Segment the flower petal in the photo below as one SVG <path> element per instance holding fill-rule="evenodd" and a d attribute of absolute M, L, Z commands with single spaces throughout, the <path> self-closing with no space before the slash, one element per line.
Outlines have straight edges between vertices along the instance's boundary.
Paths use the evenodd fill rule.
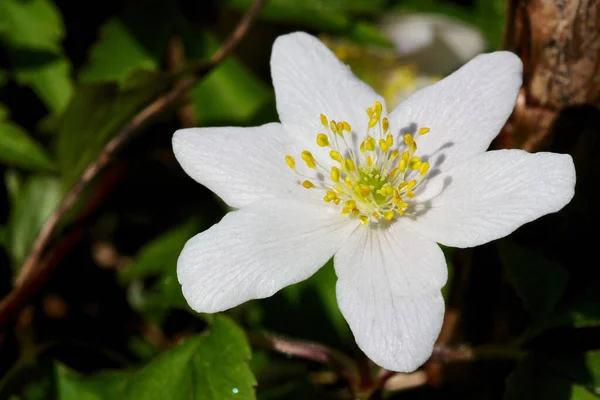
<path fill-rule="evenodd" d="M 320 119 L 320 113 L 331 119 L 348 122 L 357 136 L 366 135 L 369 119 L 366 113 L 366 109 L 373 106 L 374 101 L 379 101 L 384 105 L 383 99 L 368 85 L 357 78 L 347 65 L 343 64 L 325 45 L 316 38 L 303 32 L 298 32 L 281 36 L 274 43 L 271 61 L 271 72 L 276 95 L 277 108 L 281 122 L 308 150 L 316 149 L 315 136 L 324 129 Z"/>
<path fill-rule="evenodd" d="M 541 153 L 531 154 L 521 150 L 498 150 L 484 153 L 450 170 L 435 177 L 415 199 L 428 205 L 415 219 L 401 218 L 399 223 L 416 230 L 426 237 L 444 245 L 456 247 L 473 247 L 506 236 L 522 225 L 549 213 L 555 212 L 567 205 L 573 196 L 576 178 L 574 166 L 571 156 L 552 153 Z"/>
<path fill-rule="evenodd" d="M 438 245 L 397 224 L 385 228 L 358 228 L 335 256 L 334 263 L 338 279 L 336 290 L 339 307 L 349 324 L 358 345 L 375 363 L 390 370 L 408 372 L 415 370 L 429 358 L 442 325 L 445 304 L 440 289 L 445 285 L 447 278 L 446 263 L 442 252 Z"/>
<path fill-rule="evenodd" d="M 522 63 L 517 56 L 509 52 L 495 52 L 478 56 L 454 73 L 437 83 L 415 93 L 397 107 L 390 115 L 390 125 L 398 134 L 411 133 L 421 127 L 429 127 L 431 131 L 417 139 L 417 155 L 428 157 L 431 165 L 444 170 L 486 150 L 491 142 L 498 134 L 513 110 L 522 79 Z"/>
<path fill-rule="evenodd" d="M 252 299 L 268 297 L 284 287 L 308 278 L 328 261 L 357 224 L 331 207 L 290 200 L 282 201 L 271 200 L 255 204 L 227 214 L 222 221 L 191 239 L 187 242 L 178 260 L 177 271 L 185 298 L 195 311 L 210 313 L 225 310 Z"/>
<path fill-rule="evenodd" d="M 291 140 L 280 124 L 274 123 L 257 127 L 247 128 L 230 127 L 216 128 L 194 128 L 178 130 L 173 137 L 173 150 L 177 159 L 187 174 L 222 198 L 231 207 L 242 207 L 260 200 L 275 198 L 304 198 L 315 194 L 303 189 L 297 183 L 294 174 L 285 163 L 285 154 L 295 154 Z"/>

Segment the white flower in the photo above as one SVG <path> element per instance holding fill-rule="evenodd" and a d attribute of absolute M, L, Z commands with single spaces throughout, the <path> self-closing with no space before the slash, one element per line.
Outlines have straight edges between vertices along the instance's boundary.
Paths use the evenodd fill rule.
<path fill-rule="evenodd" d="M 384 17 L 380 24 L 380 28 L 392 41 L 396 49 L 402 56 L 403 60 L 414 63 L 419 66 L 420 71 L 432 74 L 446 74 L 484 51 L 485 42 L 481 33 L 473 27 L 457 19 L 442 15 L 430 14 L 412 13 L 410 14 L 394 14 Z"/>
<path fill-rule="evenodd" d="M 271 66 L 280 122 L 252 128 L 199 128 L 176 131 L 173 141 L 174 153 L 186 172 L 237 210 L 227 214 L 221 222 L 189 240 L 178 259 L 178 275 L 185 297 L 192 308 L 200 312 L 219 312 L 253 299 L 269 297 L 285 286 L 307 279 L 334 255 L 338 304 L 362 350 L 377 364 L 395 371 L 413 371 L 429 358 L 443 320 L 444 304 L 440 290 L 447 281 L 446 262 L 437 243 L 458 247 L 476 246 L 507 235 L 523 224 L 562 208 L 574 195 L 575 172 L 571 156 L 510 150 L 484 152 L 511 114 L 521 82 L 522 64 L 514 54 L 501 52 L 478 56 L 449 77 L 412 95 L 388 115 L 380 96 L 358 79 L 319 40 L 302 32 L 278 37 L 273 48 Z"/>

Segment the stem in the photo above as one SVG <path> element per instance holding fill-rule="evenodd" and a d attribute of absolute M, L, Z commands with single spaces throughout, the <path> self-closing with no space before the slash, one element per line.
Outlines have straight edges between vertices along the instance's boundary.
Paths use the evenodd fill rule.
<path fill-rule="evenodd" d="M 29 300 L 48 278 L 52 269 L 47 266 L 51 264 L 41 262 L 45 250 L 50 240 L 56 233 L 60 222 L 73 208 L 81 194 L 109 163 L 119 149 L 144 127 L 161 115 L 180 100 L 197 83 L 199 79 L 220 64 L 223 59 L 232 52 L 245 36 L 267 0 L 256 0 L 235 29 L 211 58 L 209 62 L 196 65 L 194 69 L 195 77 L 181 79 L 170 91 L 159 97 L 133 117 L 131 121 L 120 130 L 86 169 L 75 185 L 72 187 L 46 221 L 38 234 L 26 259 L 15 281 L 15 287 L 0 303 L 0 327 L 6 324 Z"/>
<path fill-rule="evenodd" d="M 356 363 L 350 358 L 341 352 L 318 343 L 287 338 L 280 336 L 262 332 L 248 333 L 250 343 L 254 346 L 259 347 L 278 352 L 289 356 L 293 356 L 330 366 L 335 369 L 338 374 L 347 381 L 351 389 L 358 380 L 358 369 Z"/>

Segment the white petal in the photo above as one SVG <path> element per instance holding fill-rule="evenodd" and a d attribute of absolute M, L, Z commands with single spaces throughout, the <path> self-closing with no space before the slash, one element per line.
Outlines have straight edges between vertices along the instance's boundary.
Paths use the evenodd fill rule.
<path fill-rule="evenodd" d="M 271 200 L 255 204 L 227 214 L 222 221 L 191 239 L 187 242 L 178 260 L 177 271 L 185 298 L 193 309 L 200 312 L 216 312 L 228 309 L 249 300 L 271 296 L 283 287 L 307 279 L 331 258 L 356 225 L 347 216 L 343 216 L 333 207 L 317 205 L 292 200 L 278 201 Z"/>
<path fill-rule="evenodd" d="M 324 129 L 320 121 L 320 114 L 326 115 L 329 119 L 348 122 L 356 135 L 366 135 L 368 120 L 366 109 L 373 106 L 374 101 L 379 101 L 385 106 L 383 99 L 369 86 L 354 75 L 348 66 L 344 64 L 321 42 L 316 38 L 303 32 L 298 32 L 281 36 L 275 41 L 271 58 L 271 72 L 276 96 L 277 108 L 281 122 L 305 147 L 312 151 L 316 147 L 315 136 Z"/>
<path fill-rule="evenodd" d="M 296 198 L 314 195 L 298 185 L 296 176 L 285 163 L 285 154 L 295 155 L 297 151 L 293 148 L 292 141 L 279 123 L 273 123 L 257 127 L 247 128 L 230 127 L 216 128 L 194 128 L 178 130 L 173 137 L 173 150 L 177 159 L 187 174 L 214 192 L 232 207 L 241 207 L 260 200 L 275 198 Z"/>
<path fill-rule="evenodd" d="M 419 202 L 427 201 L 427 209 L 413 219 L 401 218 L 400 223 L 418 231 L 425 237 L 448 246 L 459 247 L 467 247 L 476 246 L 508 235 L 522 225 L 549 213 L 556 212 L 569 203 L 574 194 L 576 176 L 573 162 L 571 156 L 552 153 L 541 153 L 531 154 L 521 150 L 498 150 L 484 153 L 450 170 L 435 177 L 415 199 Z"/>
<path fill-rule="evenodd" d="M 390 115 L 390 125 L 394 132 L 403 134 L 424 126 L 432 129 L 429 133 L 417 138 L 417 155 L 426 157 L 431 165 L 444 170 L 486 150 L 491 142 L 498 134 L 513 110 L 522 79 L 522 63 L 516 55 L 508 52 L 496 52 L 478 56 L 454 73 L 437 83 L 415 93 L 397 107 Z"/>
<path fill-rule="evenodd" d="M 446 284 L 447 272 L 444 256 L 438 245 L 394 223 L 390 228 L 375 228 L 361 227 L 355 231 L 348 241 L 335 256 L 334 263 L 338 279 L 336 290 L 340 310 L 348 322 L 358 345 L 375 363 L 390 370 L 408 372 L 415 370 L 430 357 L 434 343 L 441 329 L 444 311 L 444 303 L 440 289 Z"/>

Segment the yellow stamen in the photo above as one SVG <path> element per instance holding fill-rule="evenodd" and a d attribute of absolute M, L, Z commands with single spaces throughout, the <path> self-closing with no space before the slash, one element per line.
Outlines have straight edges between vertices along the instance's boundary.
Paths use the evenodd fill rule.
<path fill-rule="evenodd" d="M 370 136 L 369 136 L 366 138 L 365 145 L 366 150 L 370 151 L 374 151 L 375 149 L 376 143 L 374 138 Z"/>
<path fill-rule="evenodd" d="M 320 114 L 321 125 L 322 124 L 326 129 L 328 126 L 328 121 L 325 115 L 324 114 Z"/>
<path fill-rule="evenodd" d="M 384 133 L 388 133 L 387 132 L 389 128 L 389 122 L 387 117 L 384 117 L 382 121 L 382 126 Z"/>
<path fill-rule="evenodd" d="M 314 158 L 311 152 L 304 150 L 301 154 L 302 159 L 303 159 L 308 167 L 313 169 L 316 168 L 316 163 Z"/>
<path fill-rule="evenodd" d="M 342 170 L 344 170 L 346 172 L 353 172 L 355 169 L 355 165 L 352 159 L 344 159 L 342 163 Z"/>
<path fill-rule="evenodd" d="M 348 122 L 344 121 L 343 124 L 343 129 L 347 131 L 347 132 L 351 132 L 352 129 L 351 128 L 350 124 Z"/>
<path fill-rule="evenodd" d="M 340 170 L 335 166 L 334 165 L 331 169 L 331 177 L 332 181 L 337 182 L 339 181 L 340 177 Z"/>
<path fill-rule="evenodd" d="M 285 158 L 285 160 L 288 166 L 293 170 L 295 169 L 295 160 L 292 156 L 288 155 L 286 155 Z"/>
<path fill-rule="evenodd" d="M 428 171 L 430 166 L 428 162 L 423 162 L 420 168 L 420 176 L 423 177 L 425 176 Z"/>
<path fill-rule="evenodd" d="M 419 129 L 418 134 L 420 135 L 424 135 L 428 133 L 429 131 L 430 133 L 430 128 L 426 127 L 423 127 Z"/>
<path fill-rule="evenodd" d="M 389 221 L 393 219 L 394 215 L 394 211 L 388 211 L 384 213 L 384 219 Z"/>
<path fill-rule="evenodd" d="M 379 145 L 381 149 L 383 152 L 387 152 L 388 150 L 388 146 L 385 140 L 384 139 L 380 139 L 379 141 Z"/>
<path fill-rule="evenodd" d="M 309 189 L 314 188 L 314 184 L 311 182 L 307 180 L 306 180 L 302 182 L 302 186 L 307 189 Z"/>
<path fill-rule="evenodd" d="M 334 150 L 331 150 L 329 153 L 330 158 L 338 162 L 339 162 L 343 159 L 342 158 L 339 152 Z"/>
<path fill-rule="evenodd" d="M 408 167 L 413 170 L 419 170 L 422 164 L 421 159 L 417 157 L 413 157 L 409 160 L 408 165 Z"/>
<path fill-rule="evenodd" d="M 327 135 L 323 133 L 319 133 L 316 140 L 317 144 L 321 147 L 324 147 L 329 145 L 329 139 Z"/>
<path fill-rule="evenodd" d="M 359 185 L 358 188 L 358 190 L 361 195 L 366 197 L 366 196 L 370 195 L 371 191 L 371 189 L 369 186 L 363 185 Z"/>
<path fill-rule="evenodd" d="M 369 218 L 367 216 L 363 215 L 362 214 L 359 218 L 361 222 L 363 225 L 367 225 L 369 220 Z"/>

